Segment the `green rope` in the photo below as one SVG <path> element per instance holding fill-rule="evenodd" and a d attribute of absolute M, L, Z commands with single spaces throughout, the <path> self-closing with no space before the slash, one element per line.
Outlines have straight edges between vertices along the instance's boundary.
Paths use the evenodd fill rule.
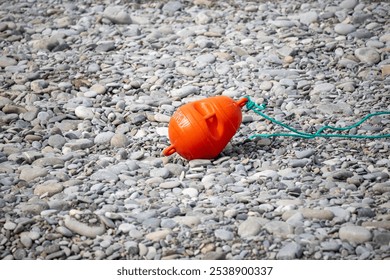
<path fill-rule="evenodd" d="M 359 126 L 366 121 L 371 118 L 375 116 L 384 115 L 390 115 L 390 111 L 384 111 L 373 113 L 367 114 L 364 118 L 352 125 L 344 127 L 335 127 L 327 125 L 323 126 L 314 133 L 308 133 L 296 130 L 288 125 L 273 118 L 268 116 L 262 112 L 266 108 L 266 104 L 261 104 L 259 105 L 252 101 L 249 96 L 245 96 L 247 99 L 246 108 L 253 111 L 257 114 L 270 121 L 292 132 L 293 133 L 287 133 L 279 132 L 281 133 L 263 134 L 256 134 L 249 137 L 249 139 L 253 139 L 259 137 L 267 138 L 274 137 L 296 137 L 308 139 L 312 139 L 317 137 L 328 138 L 334 137 L 341 138 L 350 138 L 371 139 L 386 138 L 390 137 L 390 134 L 367 135 L 336 134 L 338 133 L 329 134 L 323 133 L 324 130 L 345 131 Z"/>

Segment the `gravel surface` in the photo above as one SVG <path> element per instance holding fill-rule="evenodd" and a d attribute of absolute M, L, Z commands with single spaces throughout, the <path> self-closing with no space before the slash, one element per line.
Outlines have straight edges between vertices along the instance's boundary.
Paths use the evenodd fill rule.
<path fill-rule="evenodd" d="M 378 259 L 390 259 L 390 139 L 362 140 L 276 138 L 248 140 L 249 135 L 280 131 L 277 127 L 243 108 L 243 123 L 231 142 L 217 159 L 187 161 L 176 155 L 165 157 L 160 153 L 169 143 L 167 126 L 171 115 L 182 104 L 208 96 L 225 95 L 237 100 L 247 94 L 257 103 L 268 102 L 267 114 L 305 131 L 312 132 L 324 124 L 339 126 L 350 125 L 371 112 L 390 110 L 390 21 L 388 1 L 307 1 L 296 0 L 274 1 L 220 1 L 202 0 L 174 1 L 44 0 L 8 0 L 0 3 L 0 204 L 0 259 Z M 350 133 L 367 134 L 390 133 L 390 118 L 376 117 Z"/>

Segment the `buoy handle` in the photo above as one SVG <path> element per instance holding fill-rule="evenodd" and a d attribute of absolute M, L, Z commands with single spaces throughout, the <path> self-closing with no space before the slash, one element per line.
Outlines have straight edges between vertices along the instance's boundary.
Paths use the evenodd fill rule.
<path fill-rule="evenodd" d="M 242 98 L 236 102 L 237 105 L 242 108 L 244 106 L 245 106 L 248 101 L 248 98 L 244 97 L 245 98 Z"/>
<path fill-rule="evenodd" d="M 170 146 L 164 149 L 163 151 L 163 155 L 165 156 L 169 156 L 175 153 L 176 151 L 175 147 L 173 146 L 175 145 L 170 145 Z"/>

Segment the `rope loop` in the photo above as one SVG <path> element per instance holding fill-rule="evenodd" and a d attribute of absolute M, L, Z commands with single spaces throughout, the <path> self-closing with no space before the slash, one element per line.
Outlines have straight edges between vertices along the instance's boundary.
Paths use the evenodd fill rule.
<path fill-rule="evenodd" d="M 249 137 L 251 139 L 259 137 L 266 138 L 282 136 L 283 137 L 295 137 L 307 139 L 311 139 L 319 137 L 326 138 L 338 137 L 339 138 L 351 138 L 370 139 L 389 138 L 390 134 L 368 135 L 341 134 L 336 133 L 328 134 L 322 132 L 326 130 L 341 131 L 345 131 L 359 126 L 366 121 L 371 118 L 375 116 L 384 115 L 390 115 L 390 111 L 382 111 L 368 114 L 363 118 L 359 121 L 352 125 L 344 127 L 336 127 L 325 125 L 320 128 L 314 133 L 308 133 L 296 130 L 290 126 L 267 115 L 262 112 L 266 109 L 266 104 L 261 104 L 259 105 L 252 101 L 249 96 L 245 96 L 247 99 L 246 108 L 253 111 L 257 114 L 270 121 L 292 132 L 290 133 L 285 133 L 281 132 L 269 134 L 256 134 Z"/>

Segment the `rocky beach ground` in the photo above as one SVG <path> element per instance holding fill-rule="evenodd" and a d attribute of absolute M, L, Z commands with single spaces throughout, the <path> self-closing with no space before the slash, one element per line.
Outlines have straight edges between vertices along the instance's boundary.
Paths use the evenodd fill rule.
<path fill-rule="evenodd" d="M 248 139 L 252 134 L 277 132 L 282 129 L 243 108 L 243 123 L 231 142 L 217 159 L 186 161 L 178 155 L 163 157 L 161 151 L 169 145 L 167 122 L 179 105 L 208 96 L 225 95 L 236 100 L 247 95 L 259 103 L 267 102 L 265 113 L 301 130 L 313 132 L 324 124 L 339 126 L 351 125 L 369 113 L 390 110 L 390 1 L 347 0 L 339 1 L 286 0 L 282 1 L 213 1 L 209 0 L 167 1 L 103 1 L 11 0 L 0 2 L 0 226 L 0 259 L 270 259 L 390 259 L 390 139 L 302 139 L 281 137 Z M 390 116 L 381 116 L 371 119 L 349 133 L 367 135 L 390 133 Z"/>

